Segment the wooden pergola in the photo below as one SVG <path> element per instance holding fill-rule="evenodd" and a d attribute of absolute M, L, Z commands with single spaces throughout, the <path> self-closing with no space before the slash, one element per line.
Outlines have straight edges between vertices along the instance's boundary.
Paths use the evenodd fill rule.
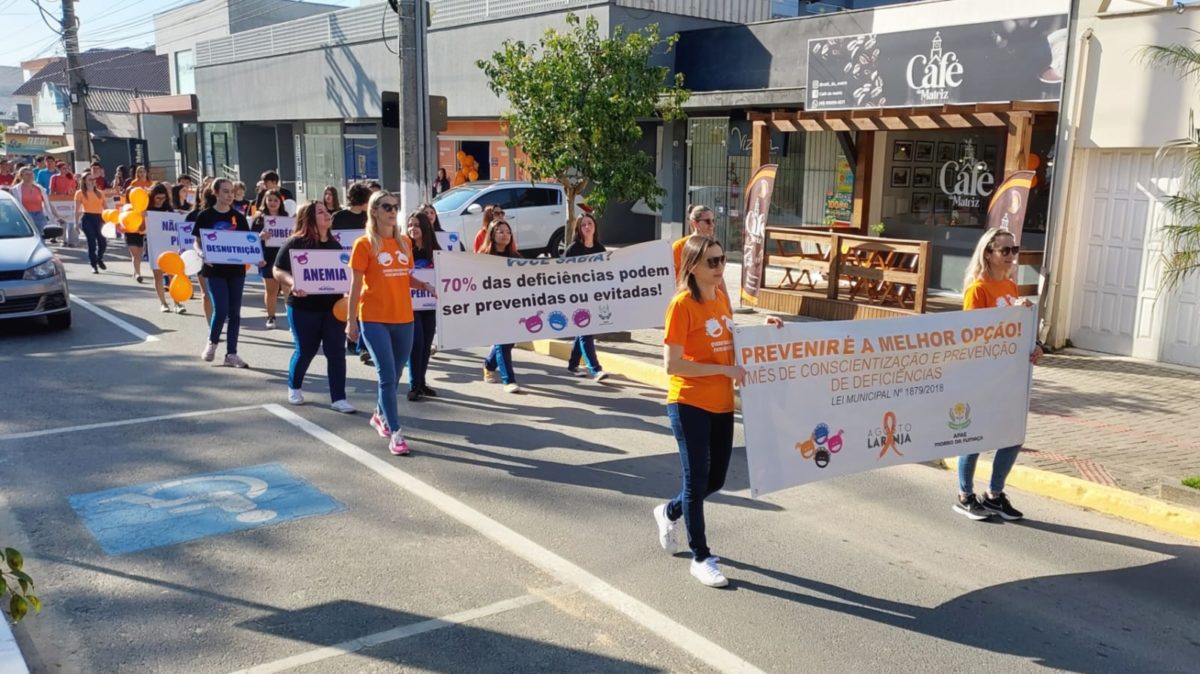
<path fill-rule="evenodd" d="M 1058 114 L 1058 102 L 1017 102 L 870 109 L 866 110 L 753 112 L 748 114 L 752 127 L 751 173 L 769 161 L 769 134 L 772 129 L 785 132 L 810 132 L 829 131 L 843 134 L 843 146 L 850 149 L 855 169 L 852 228 L 865 231 L 867 214 L 870 208 L 870 182 L 858 176 L 873 176 L 875 133 L 883 131 L 913 131 L 958 130 L 974 128 L 1007 128 L 1007 138 L 1002 179 L 1013 172 L 1027 167 L 1035 115 Z M 857 131 L 857 142 L 849 142 L 850 131 Z"/>

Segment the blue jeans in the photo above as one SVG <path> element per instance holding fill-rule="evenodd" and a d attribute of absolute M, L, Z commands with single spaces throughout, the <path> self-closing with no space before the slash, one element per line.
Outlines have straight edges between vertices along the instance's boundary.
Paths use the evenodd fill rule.
<path fill-rule="evenodd" d="M 37 229 L 39 236 L 43 234 L 48 221 L 44 212 L 39 211 L 37 212 L 29 212 L 30 215 Z"/>
<path fill-rule="evenodd" d="M 294 389 L 301 389 L 306 372 L 317 352 L 317 347 L 321 347 L 327 362 L 327 377 L 331 401 L 346 400 L 345 388 L 346 372 L 345 351 L 343 347 L 345 323 L 338 320 L 331 311 L 317 311 L 298 309 L 287 306 L 287 317 L 294 339 L 294 350 L 289 367 L 288 387 Z"/>
<path fill-rule="evenodd" d="M 238 337 L 240 328 L 240 315 L 245 278 L 241 276 L 226 278 L 213 276 L 207 277 L 208 289 L 213 309 L 210 325 L 209 343 L 218 343 L 222 328 L 228 320 L 227 345 L 227 354 L 236 354 Z"/>
<path fill-rule="evenodd" d="M 1004 491 L 1006 479 L 1014 465 L 1021 449 L 1020 445 L 997 450 L 993 459 L 992 473 L 989 484 L 989 491 L 993 494 L 998 494 Z M 958 457 L 958 474 L 961 494 L 970 494 L 974 493 L 973 479 L 979 454 L 971 454 Z"/>
<path fill-rule="evenodd" d="M 603 370 L 599 363 L 595 348 L 593 335 L 577 337 L 574 343 L 569 357 L 568 368 L 573 371 L 577 369 L 582 358 L 589 371 L 594 374 Z"/>
<path fill-rule="evenodd" d="M 706 540 L 703 504 L 705 499 L 723 487 L 731 458 L 734 426 L 734 413 L 713 413 L 687 404 L 672 403 L 667 406 L 668 417 L 678 445 L 682 467 L 682 488 L 678 495 L 667 503 L 666 514 L 672 522 L 683 516 L 688 537 L 688 544 L 696 561 L 702 561 L 711 556 Z"/>
<path fill-rule="evenodd" d="M 89 263 L 95 268 L 105 254 L 108 242 L 101 232 L 103 224 L 101 215 L 86 213 L 81 218 L 81 227 L 87 242 Z"/>
<path fill-rule="evenodd" d="M 516 383 L 516 376 L 512 366 L 512 358 L 513 344 L 502 344 L 493 346 L 491 351 L 484 362 L 485 369 L 489 371 L 499 371 L 502 383 L 506 385 L 512 383 Z"/>
<path fill-rule="evenodd" d="M 413 330 L 413 323 L 384 323 L 361 321 L 362 337 L 374 362 L 377 374 L 378 390 L 377 409 L 383 416 L 389 428 L 395 431 L 401 430 L 396 394 L 398 381 L 412 350 Z"/>
<path fill-rule="evenodd" d="M 415 389 L 426 386 L 426 374 L 436 330 L 436 310 L 414 311 L 414 334 L 409 369 L 409 377 L 410 389 Z"/>

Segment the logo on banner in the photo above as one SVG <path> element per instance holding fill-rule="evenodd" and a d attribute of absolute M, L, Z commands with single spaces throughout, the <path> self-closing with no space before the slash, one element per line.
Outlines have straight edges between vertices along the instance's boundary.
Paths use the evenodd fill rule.
<path fill-rule="evenodd" d="M 923 103 L 935 103 L 949 100 L 951 90 L 960 86 L 963 81 L 964 68 L 956 53 L 952 51 L 943 52 L 942 39 L 939 32 L 935 32 L 929 56 L 919 54 L 911 58 L 907 67 L 907 82 L 909 87 L 917 92 Z"/>
<path fill-rule="evenodd" d="M 939 189 L 949 197 L 956 208 L 977 210 L 983 207 L 983 200 L 991 195 L 994 190 L 995 178 L 987 164 L 976 159 L 974 143 L 969 139 L 965 144 L 964 156 L 956 160 L 949 161 L 942 165 L 938 175 Z"/>
<path fill-rule="evenodd" d="M 350 256 L 349 253 L 343 252 L 339 257 L 339 261 L 343 264 L 349 264 L 350 260 Z"/>
<path fill-rule="evenodd" d="M 961 430 L 965 429 L 971 425 L 971 409 L 969 404 L 964 402 L 960 402 L 953 405 L 949 411 L 949 418 L 948 427 L 954 430 Z"/>
<path fill-rule="evenodd" d="M 538 311 L 535 315 L 519 318 L 517 322 L 524 326 L 527 331 L 532 334 L 536 334 L 542 330 L 544 326 L 544 323 L 541 317 L 545 313 L 542 311 Z"/>
<path fill-rule="evenodd" d="M 611 325 L 612 312 L 608 304 L 599 306 L 597 315 L 600 320 L 601 325 Z"/>
<path fill-rule="evenodd" d="M 586 328 L 591 322 L 591 313 L 586 309 L 577 309 L 573 314 L 573 321 L 577 328 Z"/>
<path fill-rule="evenodd" d="M 890 450 L 898 456 L 903 456 L 900 447 L 911 443 L 911 424 L 899 425 L 896 414 L 892 411 L 888 411 L 884 415 L 882 427 L 869 431 L 867 449 L 879 449 L 878 459 L 882 459 Z"/>
<path fill-rule="evenodd" d="M 566 315 L 560 311 L 552 311 L 548 317 L 547 322 L 551 328 L 557 332 L 560 332 L 570 325 Z"/>
<path fill-rule="evenodd" d="M 804 460 L 813 460 L 817 467 L 824 468 L 829 465 L 832 454 L 838 453 L 842 448 L 844 443 L 843 439 L 844 431 L 840 430 L 835 434 L 831 436 L 829 426 L 823 422 L 817 425 L 809 439 L 796 443 L 795 447 Z"/>

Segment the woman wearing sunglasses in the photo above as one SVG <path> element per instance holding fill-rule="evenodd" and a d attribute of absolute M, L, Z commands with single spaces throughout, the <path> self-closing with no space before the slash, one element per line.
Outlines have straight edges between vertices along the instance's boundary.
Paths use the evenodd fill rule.
<path fill-rule="evenodd" d="M 682 287 L 682 277 L 681 272 L 683 247 L 691 237 L 697 235 L 715 240 L 715 214 L 710 208 L 704 205 L 696 204 L 689 209 L 688 217 L 691 229 L 687 234 L 674 242 L 672 246 L 677 279 Z M 720 283 L 720 289 L 729 303 L 729 292 L 722 276 Z"/>
<path fill-rule="evenodd" d="M 1016 271 L 1019 249 L 1011 232 L 1003 227 L 986 231 L 980 239 L 970 260 L 964 280 L 964 310 L 983 309 L 1017 305 L 1021 303 L 1014 277 Z M 966 455 L 958 457 L 958 473 L 960 493 L 952 509 L 973 520 L 983 520 L 995 515 L 1009 521 L 1020 520 L 1024 515 L 1012 506 L 1004 492 L 1006 479 L 1015 463 L 1021 449 L 1020 445 L 996 450 L 989 487 L 981 499 L 975 495 L 973 480 L 979 454 Z M 1039 343 L 1029 358 L 1036 365 L 1043 353 Z"/>
<path fill-rule="evenodd" d="M 378 384 L 378 404 L 369 424 L 383 437 L 389 439 L 389 451 L 397 457 L 411 453 L 401 429 L 396 396 L 399 377 L 411 353 L 414 329 L 410 285 L 414 285 L 436 295 L 434 286 L 410 279 L 414 264 L 412 243 L 398 225 L 399 197 L 381 189 L 370 197 L 367 209 L 366 234 L 354 241 L 350 263 L 353 277 L 348 307 L 359 319 L 364 340 L 375 364 Z M 348 319 L 345 330 L 347 338 L 352 342 L 358 341 L 359 323 Z"/>
<path fill-rule="evenodd" d="M 653 514 L 657 525 L 660 545 L 671 555 L 678 549 L 675 524 L 682 516 L 693 557 L 690 573 L 706 586 L 722 587 L 728 584 L 708 546 L 705 533 L 704 500 L 722 488 L 730 462 L 733 441 L 734 383 L 743 381 L 744 370 L 734 362 L 733 323 L 729 302 L 722 288 L 726 258 L 719 243 L 710 237 L 693 235 L 682 246 L 680 291 L 669 305 L 665 320 L 663 364 L 670 378 L 667 401 L 668 416 L 679 450 L 683 477 L 681 490 L 673 499 L 654 508 Z M 782 325 L 778 318 L 767 317 L 767 324 Z"/>

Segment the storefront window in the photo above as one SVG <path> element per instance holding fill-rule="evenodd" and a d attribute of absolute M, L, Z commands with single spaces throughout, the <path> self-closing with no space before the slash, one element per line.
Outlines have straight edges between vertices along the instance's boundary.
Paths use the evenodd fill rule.
<path fill-rule="evenodd" d="M 918 225 L 960 227 L 983 227 L 986 223 L 986 212 L 990 197 L 1001 180 L 1005 135 L 1000 129 L 972 129 L 964 131 L 915 132 L 888 135 L 881 209 L 882 220 L 885 225 Z"/>
<path fill-rule="evenodd" d="M 205 174 L 221 177 L 236 176 L 238 172 L 237 167 L 239 161 L 237 148 L 236 125 L 231 123 L 207 123 L 202 125 L 203 129 L 205 156 Z"/>
<path fill-rule="evenodd" d="M 343 143 L 341 124 L 336 122 L 304 124 L 303 152 L 305 195 L 320 195 L 327 185 L 339 186 L 344 184 L 345 149 Z"/>

